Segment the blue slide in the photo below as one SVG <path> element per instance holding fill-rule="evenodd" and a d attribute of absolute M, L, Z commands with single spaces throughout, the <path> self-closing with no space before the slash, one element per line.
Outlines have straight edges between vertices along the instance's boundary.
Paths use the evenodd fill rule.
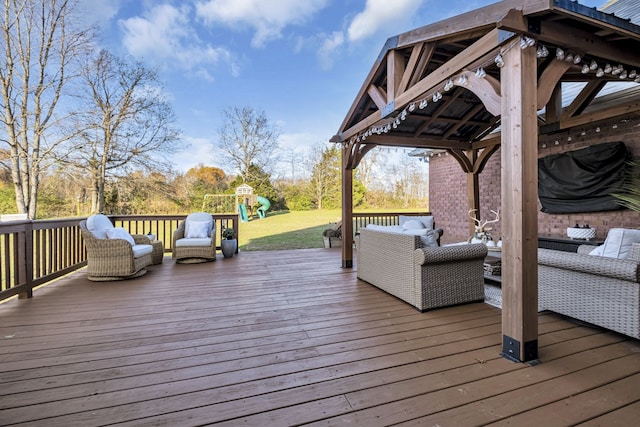
<path fill-rule="evenodd" d="M 248 218 L 246 205 L 244 204 L 240 204 L 238 205 L 239 209 L 239 213 L 240 219 L 242 222 L 248 222 Z"/>
<path fill-rule="evenodd" d="M 269 200 L 263 197 L 259 196 L 257 196 L 257 201 L 260 205 L 261 206 L 257 208 L 257 213 L 260 219 L 261 218 L 265 218 L 266 214 L 266 211 L 270 208 L 270 204 Z"/>

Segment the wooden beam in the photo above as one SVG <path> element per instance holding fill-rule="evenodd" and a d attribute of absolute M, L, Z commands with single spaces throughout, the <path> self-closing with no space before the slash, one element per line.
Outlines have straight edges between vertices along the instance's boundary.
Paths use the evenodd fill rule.
<path fill-rule="evenodd" d="M 422 55 L 424 49 L 425 43 L 419 43 L 413 46 L 409 60 L 402 76 L 402 78 L 398 86 L 398 93 L 403 93 L 408 87 L 412 77 L 416 71 L 416 66 L 418 62 Z"/>
<path fill-rule="evenodd" d="M 473 173 L 479 174 L 482 172 L 488 161 L 495 152 L 500 148 L 500 144 L 497 144 L 484 148 L 474 163 Z M 473 150 L 476 151 L 478 150 Z"/>
<path fill-rule="evenodd" d="M 390 103 L 394 101 L 399 91 L 398 91 L 402 77 L 405 71 L 404 59 L 401 53 L 396 50 L 390 50 L 387 55 L 387 103 Z"/>
<path fill-rule="evenodd" d="M 375 85 L 371 85 L 368 89 L 367 93 L 372 100 L 380 110 L 386 105 L 387 101 L 387 95 L 382 89 Z"/>
<path fill-rule="evenodd" d="M 554 88 L 549 99 L 546 104 L 545 115 L 545 120 L 546 124 L 558 122 L 561 116 L 562 110 L 562 86 L 558 83 Z M 540 96 L 540 88 L 539 90 L 539 98 Z"/>
<path fill-rule="evenodd" d="M 486 110 L 493 115 L 496 116 L 500 115 L 501 111 L 500 81 L 488 75 L 482 78 L 476 76 L 475 72 L 465 71 L 454 77 L 454 84 L 462 87 L 474 93 L 482 102 Z M 459 76 L 465 76 L 467 83 L 463 85 L 458 83 Z"/>
<path fill-rule="evenodd" d="M 464 141 L 447 140 L 425 137 L 416 137 L 409 135 L 402 135 L 397 132 L 389 133 L 390 134 L 376 135 L 371 135 L 366 139 L 366 143 L 374 144 L 382 146 L 397 147 L 435 148 L 449 148 L 465 150 L 471 148 L 471 143 Z"/>
<path fill-rule="evenodd" d="M 403 89 L 403 93 L 409 87 L 411 87 L 416 84 L 416 82 L 420 80 L 431 60 L 436 47 L 436 43 L 426 43 L 422 49 L 422 53 L 420 56 L 419 62 L 415 66 L 410 79 L 407 85 Z"/>
<path fill-rule="evenodd" d="M 538 93 L 537 108 L 540 109 L 544 107 L 549 101 L 561 78 L 572 65 L 566 61 L 554 60 L 551 60 L 542 73 L 538 82 Z"/>
<path fill-rule="evenodd" d="M 465 151 L 457 149 L 451 149 L 447 151 L 458 161 L 458 162 L 462 169 L 466 173 L 470 173 L 473 169 L 473 165 L 472 160 L 470 160 Z"/>
<path fill-rule="evenodd" d="M 538 359 L 538 322 L 537 303 L 538 299 L 537 248 L 537 141 L 538 137 L 537 116 L 537 101 L 536 50 L 532 48 L 524 49 L 513 47 L 504 49 L 502 54 L 505 64 L 501 69 L 502 99 L 502 142 L 501 146 L 502 182 L 501 193 L 503 220 L 501 226 L 503 236 L 502 305 L 503 356 L 512 360 L 524 362 Z"/>
<path fill-rule="evenodd" d="M 578 116 L 563 120 L 560 121 L 559 126 L 559 130 L 567 129 L 572 127 L 585 125 L 602 120 L 618 116 L 620 116 L 640 111 L 640 101 L 633 101 L 624 104 L 609 108 L 588 113 L 584 113 Z"/>
<path fill-rule="evenodd" d="M 540 42 L 554 44 L 563 48 L 579 52 L 617 63 L 620 63 L 640 68 L 640 54 L 636 51 L 619 47 L 617 45 L 610 43 L 591 33 L 574 27 L 569 27 L 559 22 L 545 21 L 541 25 L 541 32 L 537 37 Z"/>
<path fill-rule="evenodd" d="M 581 113 L 595 97 L 602 88 L 606 85 L 606 81 L 598 80 L 593 80 L 584 87 L 569 106 L 565 107 L 561 115 L 560 121 L 567 119 Z"/>

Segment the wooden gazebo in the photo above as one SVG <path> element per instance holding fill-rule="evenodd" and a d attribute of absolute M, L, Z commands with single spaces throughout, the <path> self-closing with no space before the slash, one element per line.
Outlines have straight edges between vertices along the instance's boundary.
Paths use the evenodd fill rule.
<path fill-rule="evenodd" d="M 352 173 L 366 153 L 376 146 L 396 146 L 445 150 L 456 159 L 467 175 L 469 208 L 479 208 L 478 176 L 489 158 L 500 148 L 502 169 L 501 190 L 503 251 L 503 355 L 518 361 L 532 361 L 538 358 L 537 275 L 537 186 L 538 136 L 640 111 L 640 27 L 625 19 L 590 8 L 570 0 L 507 0 L 389 38 L 362 86 L 332 142 L 341 144 L 343 161 L 343 229 L 342 266 L 353 267 L 352 230 Z M 562 83 L 578 83 L 579 93 L 569 105 L 562 106 Z M 617 92 L 615 96 L 599 97 L 605 87 Z M 612 89 L 611 82 L 623 83 Z"/>

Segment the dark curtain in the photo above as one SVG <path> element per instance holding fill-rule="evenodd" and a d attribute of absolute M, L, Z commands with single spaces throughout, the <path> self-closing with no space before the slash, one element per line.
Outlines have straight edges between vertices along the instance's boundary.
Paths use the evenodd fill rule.
<path fill-rule="evenodd" d="M 621 207 L 615 198 L 610 195 L 623 183 L 628 163 L 629 155 L 623 142 L 614 142 L 595 145 L 587 148 L 570 152 L 548 156 L 539 160 L 539 173 L 538 192 L 543 212 L 550 213 L 568 213 L 606 211 L 620 209 Z"/>

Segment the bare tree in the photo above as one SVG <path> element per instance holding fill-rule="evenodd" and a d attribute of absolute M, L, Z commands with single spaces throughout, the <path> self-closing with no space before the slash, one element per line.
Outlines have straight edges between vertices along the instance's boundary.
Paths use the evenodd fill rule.
<path fill-rule="evenodd" d="M 259 170 L 270 171 L 270 163 L 278 148 L 279 131 L 270 123 L 264 112 L 257 112 L 251 107 L 227 107 L 223 112 L 223 124 L 219 130 L 219 136 L 218 147 L 223 151 L 224 155 L 242 177 L 244 182 L 250 180 L 251 165 L 257 166 Z"/>
<path fill-rule="evenodd" d="M 107 178 L 130 172 L 132 170 L 161 171 L 168 172 L 171 166 L 166 155 L 176 152 L 176 143 L 179 139 L 179 132 L 174 126 L 175 119 L 171 105 L 165 96 L 156 73 L 147 69 L 139 62 L 131 63 L 118 58 L 103 50 L 83 68 L 82 76 L 87 94 L 82 113 L 78 114 L 73 132 L 77 134 L 68 150 L 59 161 L 84 171 L 91 179 L 92 212 L 102 212 L 105 205 L 105 185 Z"/>
<path fill-rule="evenodd" d="M 9 151 L 8 167 L 10 167 L 19 213 L 27 213 L 31 219 L 36 217 L 39 178 L 46 165 L 46 161 L 57 145 L 68 137 L 54 130 L 62 116 L 59 106 L 64 87 L 73 76 L 72 65 L 84 52 L 91 40 L 91 31 L 74 28 L 74 24 L 83 20 L 77 18 L 78 4 L 72 0 L 4 0 L 4 11 L 0 24 L 0 90 L 1 102 L 0 121 L 4 126 L 4 132 L 0 133 L 1 143 L 7 144 Z"/>

